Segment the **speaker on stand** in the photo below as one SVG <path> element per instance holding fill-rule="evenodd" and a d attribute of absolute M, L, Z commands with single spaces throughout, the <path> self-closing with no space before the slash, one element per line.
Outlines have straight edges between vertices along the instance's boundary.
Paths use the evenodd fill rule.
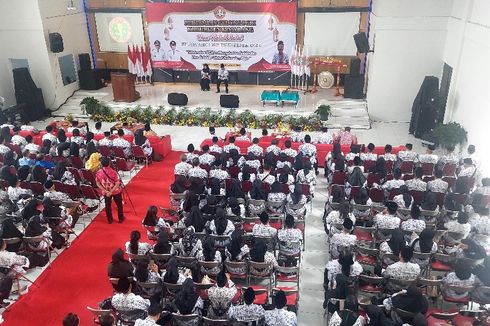
<path fill-rule="evenodd" d="M 44 101 L 42 89 L 37 87 L 30 74 L 28 68 L 17 68 L 13 69 L 14 87 L 16 100 L 18 105 L 24 104 L 24 108 L 21 112 L 21 119 L 23 123 L 38 120 L 44 116 L 47 112 Z"/>
<path fill-rule="evenodd" d="M 86 70 L 90 70 L 91 68 L 91 64 L 90 55 L 87 53 L 82 53 L 78 55 L 79 59 L 79 62 L 80 70 L 84 71 Z"/>
<path fill-rule="evenodd" d="M 49 40 L 50 48 L 51 52 L 56 53 L 58 53 L 63 52 L 64 48 L 63 39 L 61 34 L 57 33 L 50 33 L 49 36 Z"/>

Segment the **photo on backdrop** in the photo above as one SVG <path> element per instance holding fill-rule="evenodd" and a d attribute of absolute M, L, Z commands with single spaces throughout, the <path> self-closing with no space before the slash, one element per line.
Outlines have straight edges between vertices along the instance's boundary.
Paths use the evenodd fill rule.
<path fill-rule="evenodd" d="M 296 31 L 296 3 L 290 3 L 208 3 L 204 4 L 192 3 L 146 3 L 146 16 L 148 24 L 148 34 L 151 49 L 153 68 L 200 69 L 205 63 L 215 70 L 222 62 L 230 70 L 265 71 L 290 71 L 289 61 L 291 50 L 295 47 Z"/>

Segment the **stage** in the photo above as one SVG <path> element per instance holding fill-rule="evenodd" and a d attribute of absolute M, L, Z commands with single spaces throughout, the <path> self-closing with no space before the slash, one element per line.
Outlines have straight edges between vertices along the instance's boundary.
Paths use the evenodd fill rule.
<path fill-rule="evenodd" d="M 263 105 L 259 98 L 263 90 L 287 90 L 286 86 L 250 85 L 243 85 L 231 84 L 229 88 L 230 94 L 239 95 L 240 105 L 236 112 L 241 112 L 248 109 L 258 116 L 273 114 L 286 114 L 296 116 L 311 116 L 320 104 L 327 104 L 331 106 L 331 115 L 326 125 L 332 128 L 348 126 L 354 129 L 369 129 L 371 125 L 368 113 L 366 100 L 345 99 L 341 96 L 335 96 L 335 88 L 327 89 L 320 89 L 315 93 L 299 91 L 300 99 L 297 106 L 289 104 L 282 105 L 267 104 Z M 60 109 L 53 113 L 54 116 L 63 117 L 69 114 L 78 118 L 87 118 L 81 113 L 80 102 L 86 97 L 93 97 L 106 104 L 116 111 L 129 107 L 141 106 L 142 107 L 151 106 L 155 108 L 159 106 L 170 107 L 167 102 L 167 95 L 172 92 L 185 93 L 189 100 L 187 107 L 191 109 L 196 108 L 207 108 L 229 110 L 219 106 L 220 95 L 225 94 L 223 86 L 221 94 L 216 94 L 216 85 L 211 85 L 211 92 L 202 92 L 198 83 L 155 83 L 154 85 L 146 84 L 140 84 L 135 87 L 141 97 L 136 101 L 131 103 L 119 102 L 114 102 L 111 85 L 95 91 L 80 90 L 74 93 Z"/>

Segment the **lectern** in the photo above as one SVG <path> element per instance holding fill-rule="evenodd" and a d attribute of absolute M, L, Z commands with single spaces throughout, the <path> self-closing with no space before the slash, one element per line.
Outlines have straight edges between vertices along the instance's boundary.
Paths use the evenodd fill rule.
<path fill-rule="evenodd" d="M 114 101 L 119 102 L 131 102 L 136 101 L 140 97 L 139 93 L 135 89 L 135 75 L 127 73 L 111 73 L 111 80 L 113 91 Z"/>

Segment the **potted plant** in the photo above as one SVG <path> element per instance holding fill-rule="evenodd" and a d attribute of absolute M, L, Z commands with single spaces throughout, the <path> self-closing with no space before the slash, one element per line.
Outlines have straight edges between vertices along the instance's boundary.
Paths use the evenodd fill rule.
<path fill-rule="evenodd" d="M 320 116 L 320 120 L 325 121 L 327 121 L 331 112 L 331 108 L 330 105 L 326 105 L 322 104 L 323 105 L 318 106 L 317 110 L 314 113 Z"/>
<path fill-rule="evenodd" d="M 449 146 L 463 145 L 467 140 L 467 131 L 458 123 L 454 122 L 450 122 L 446 124 L 439 123 L 434 129 L 434 135 L 436 138 L 439 145 L 444 147 Z"/>
<path fill-rule="evenodd" d="M 97 114 L 100 107 L 100 102 L 96 99 L 93 97 L 85 97 L 80 103 L 81 107 L 83 112 L 89 115 Z"/>

